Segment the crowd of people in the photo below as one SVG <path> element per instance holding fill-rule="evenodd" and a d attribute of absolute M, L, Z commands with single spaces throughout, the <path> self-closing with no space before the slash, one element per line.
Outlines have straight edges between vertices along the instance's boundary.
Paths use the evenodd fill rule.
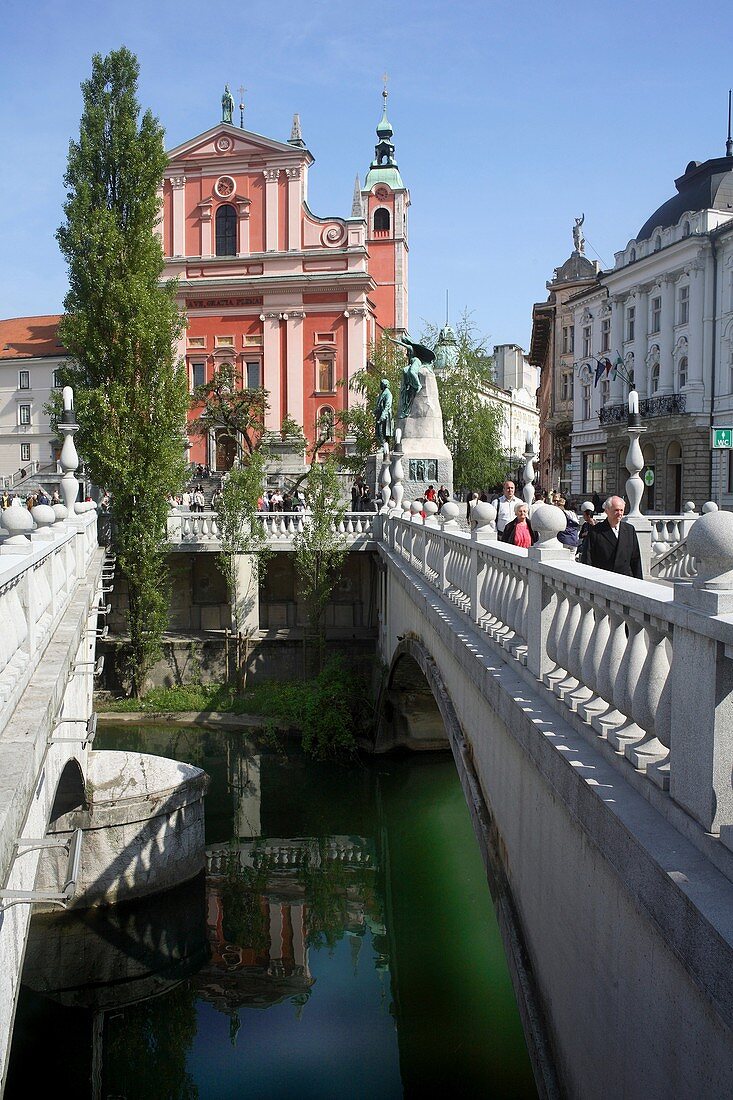
<path fill-rule="evenodd" d="M 27 507 L 29 511 L 37 505 L 51 505 L 63 503 L 57 489 L 50 495 L 42 486 L 37 489 L 25 495 L 11 492 L 7 490 L 3 491 L 0 497 L 0 505 L 3 510 L 8 507 L 21 505 Z"/>

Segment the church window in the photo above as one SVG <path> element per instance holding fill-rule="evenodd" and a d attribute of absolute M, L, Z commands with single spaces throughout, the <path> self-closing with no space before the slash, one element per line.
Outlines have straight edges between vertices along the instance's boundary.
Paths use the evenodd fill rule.
<path fill-rule="evenodd" d="M 246 362 L 247 389 L 251 390 L 260 388 L 260 363 L 257 361 Z"/>
<path fill-rule="evenodd" d="M 223 204 L 218 207 L 216 214 L 216 256 L 236 256 L 236 238 L 237 220 L 235 208 L 228 204 Z"/>
<path fill-rule="evenodd" d="M 326 393 L 333 392 L 335 388 L 334 381 L 334 359 L 330 357 L 323 357 L 316 360 L 317 374 L 316 383 L 318 392 Z"/>
<path fill-rule="evenodd" d="M 205 362 L 194 362 L 191 367 L 192 377 L 192 387 L 195 388 L 204 384 L 205 380 Z"/>
<path fill-rule="evenodd" d="M 374 218 L 374 228 L 375 232 L 380 231 L 389 231 L 390 227 L 390 213 L 388 209 L 381 207 L 375 211 Z"/>

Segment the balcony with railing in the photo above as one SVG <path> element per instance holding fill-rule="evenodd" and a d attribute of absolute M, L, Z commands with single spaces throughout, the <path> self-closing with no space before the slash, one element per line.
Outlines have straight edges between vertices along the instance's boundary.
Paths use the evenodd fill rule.
<path fill-rule="evenodd" d="M 686 413 L 686 394 L 674 393 L 673 394 L 659 395 L 639 400 L 639 412 L 642 418 L 656 418 L 674 415 L 681 415 Z M 625 423 L 628 416 L 628 404 L 624 403 L 604 407 L 598 413 L 601 426 Z"/>

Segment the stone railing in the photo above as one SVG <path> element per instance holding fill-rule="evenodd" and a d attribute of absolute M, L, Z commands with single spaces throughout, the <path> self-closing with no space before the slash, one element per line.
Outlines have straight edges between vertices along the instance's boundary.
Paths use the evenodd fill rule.
<path fill-rule="evenodd" d="M 18 701 L 32 680 L 34 672 L 45 651 L 49 639 L 81 580 L 86 574 L 97 549 L 96 510 L 93 504 L 88 511 L 68 519 L 65 506 L 58 505 L 53 508 L 40 506 L 31 513 L 24 507 L 13 506 L 2 511 L 0 531 L 5 536 L 0 543 L 0 729 L 4 729 Z"/>
<path fill-rule="evenodd" d="M 170 548 L 184 550 L 194 547 L 221 550 L 221 533 L 216 512 L 170 512 L 167 522 L 167 537 Z M 258 513 L 257 519 L 266 534 L 271 548 L 290 549 L 294 536 L 302 532 L 309 519 L 307 512 L 283 512 L 279 513 Z M 337 522 L 333 521 L 333 529 L 344 536 L 350 548 L 363 548 L 374 539 L 374 529 L 375 513 L 359 512 L 348 512 Z"/>
<path fill-rule="evenodd" d="M 454 506 L 440 524 L 434 515 L 423 522 L 419 513 L 380 516 L 385 544 L 428 584 L 452 602 L 467 619 L 485 632 L 554 697 L 556 707 L 579 720 L 590 735 L 609 743 L 616 767 L 631 767 L 663 791 L 707 832 L 717 834 L 733 850 L 733 729 L 729 717 L 733 670 L 733 514 L 714 511 L 697 519 L 687 539 L 690 554 L 697 560 L 698 575 L 693 582 L 678 581 L 670 588 L 587 567 L 568 559 L 556 536 L 564 520 L 558 509 L 541 504 L 531 518 L 541 538 L 529 551 L 495 542 L 492 505 L 476 505 L 473 532 L 467 536 L 456 527 Z"/>

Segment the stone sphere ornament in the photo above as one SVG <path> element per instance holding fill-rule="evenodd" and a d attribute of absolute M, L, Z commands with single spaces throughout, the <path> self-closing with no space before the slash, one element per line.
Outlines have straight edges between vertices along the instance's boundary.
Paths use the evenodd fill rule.
<path fill-rule="evenodd" d="M 687 537 L 688 551 L 696 560 L 697 576 L 693 582 L 693 587 L 719 591 L 729 590 L 733 588 L 733 512 L 715 510 L 707 512 L 693 524 Z"/>
<path fill-rule="evenodd" d="M 35 505 L 31 511 L 32 517 L 39 529 L 49 529 L 56 521 L 56 516 L 53 507 L 49 505 Z"/>
<path fill-rule="evenodd" d="M 452 501 L 446 501 L 443 505 L 440 511 L 439 516 L 444 528 L 456 525 L 460 510 L 458 504 Z"/>
<path fill-rule="evenodd" d="M 488 502 L 482 501 L 478 501 L 471 510 L 470 523 L 472 528 L 484 528 L 495 523 L 497 512 L 496 506 Z"/>
<path fill-rule="evenodd" d="M 51 506 L 54 512 L 56 518 L 56 522 L 62 522 L 68 517 L 68 511 L 65 506 L 59 503 Z"/>
<path fill-rule="evenodd" d="M 2 510 L 0 522 L 9 536 L 6 540 L 5 545 L 12 544 L 29 544 L 25 535 L 35 527 L 33 517 L 26 507 L 20 506 L 12 506 Z"/>
<path fill-rule="evenodd" d="M 551 547 L 558 546 L 557 536 L 566 526 L 566 517 L 562 509 L 553 505 L 541 504 L 536 506 L 532 513 L 531 519 L 532 525 L 539 535 L 536 546 L 545 547 Z"/>

